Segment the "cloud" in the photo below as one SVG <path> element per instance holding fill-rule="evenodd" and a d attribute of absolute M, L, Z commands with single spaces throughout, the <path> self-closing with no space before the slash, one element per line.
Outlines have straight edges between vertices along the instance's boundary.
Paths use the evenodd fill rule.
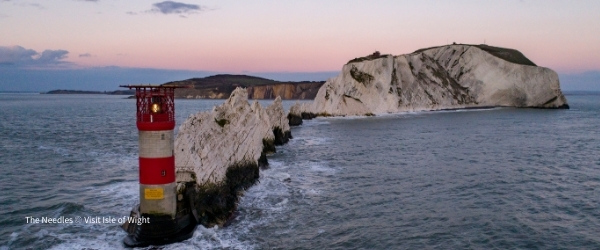
<path fill-rule="evenodd" d="M 41 55 L 36 61 L 44 64 L 61 63 L 65 63 L 62 60 L 66 58 L 69 52 L 65 50 L 44 50 Z"/>
<path fill-rule="evenodd" d="M 30 49 L 26 49 L 20 46 L 10 46 L 8 47 L 0 46 L 0 64 L 13 64 L 23 62 L 29 62 L 33 60 L 32 57 L 38 54 L 36 51 Z"/>
<path fill-rule="evenodd" d="M 93 56 L 89 53 L 83 53 L 85 54 L 80 54 L 79 56 L 80 58 L 87 57 L 91 57 Z"/>
<path fill-rule="evenodd" d="M 39 3 L 32 3 L 23 1 L 19 2 L 20 1 L 6 0 L 0 0 L 0 3 L 5 3 L 3 2 L 10 3 L 14 3 L 11 5 L 15 6 L 24 7 L 33 7 L 37 8 L 41 10 L 45 10 L 46 9 L 45 6 L 44 6 Z"/>
<path fill-rule="evenodd" d="M 26 91 L 43 92 L 56 89 L 91 90 L 103 91 L 120 89 L 118 85 L 130 84 L 149 83 L 160 84 L 172 81 L 192 78 L 197 77 L 203 77 L 216 74 L 216 72 L 202 71 L 179 70 L 140 68 L 129 68 L 110 66 L 108 67 L 76 68 L 44 69 L 37 69 L 6 68 L 0 67 L 0 91 Z"/>
<path fill-rule="evenodd" d="M 69 64 L 71 63 L 64 61 L 67 57 L 68 51 L 64 50 L 45 50 L 40 53 L 34 50 L 25 48 L 20 46 L 0 46 L 0 66 L 34 67 L 45 67 Z"/>
<path fill-rule="evenodd" d="M 152 8 L 151 12 L 159 12 L 163 14 L 194 14 L 204 10 L 201 6 L 192 4 L 187 4 L 178 2 L 170 1 L 165 1 L 153 4 L 153 8 Z"/>
<path fill-rule="evenodd" d="M 42 10 L 46 9 L 45 7 L 40 4 L 36 3 L 30 3 L 29 6 L 35 7 L 39 9 L 43 9 Z"/>

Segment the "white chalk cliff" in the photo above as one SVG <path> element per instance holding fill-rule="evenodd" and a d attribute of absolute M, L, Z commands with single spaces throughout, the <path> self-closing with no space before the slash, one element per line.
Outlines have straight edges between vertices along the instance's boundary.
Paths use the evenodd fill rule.
<path fill-rule="evenodd" d="M 414 53 L 396 56 L 375 54 L 368 57 L 355 59 L 346 64 L 338 76 L 330 79 L 321 87 L 313 103 L 305 107 L 303 111 L 323 115 L 363 115 L 409 111 L 433 110 L 478 107 L 499 106 L 549 108 L 568 108 L 566 100 L 560 89 L 558 75 L 551 69 L 536 66 L 518 51 L 482 45 L 448 45 L 416 51 Z"/>
<path fill-rule="evenodd" d="M 211 112 L 200 112 L 191 116 L 180 126 L 174 145 L 176 170 L 178 174 L 178 181 L 190 181 L 194 179 L 184 173 L 194 173 L 196 184 L 201 185 L 208 183 L 221 184 L 226 178 L 226 174 L 229 167 L 251 164 L 257 164 L 266 141 L 272 143 L 275 139 L 273 128 L 278 126 L 285 132 L 289 132 L 289 126 L 281 105 L 281 98 L 277 100 L 271 108 L 265 109 L 256 101 L 250 106 L 246 89 L 236 88 L 224 104 L 215 107 Z M 267 112 L 271 113 L 270 117 Z"/>

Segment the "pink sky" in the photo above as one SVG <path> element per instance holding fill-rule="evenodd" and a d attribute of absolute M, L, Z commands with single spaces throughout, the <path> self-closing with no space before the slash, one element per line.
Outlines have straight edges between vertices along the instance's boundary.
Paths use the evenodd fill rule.
<path fill-rule="evenodd" d="M 63 50 L 69 53 L 57 60 L 72 62 L 71 67 L 87 67 L 110 66 L 239 72 L 294 72 L 337 71 L 350 59 L 369 54 L 376 50 L 386 54 L 405 54 L 421 48 L 457 42 L 479 44 L 485 42 L 490 45 L 513 48 L 522 52 L 538 65 L 551 68 L 561 73 L 575 73 L 600 69 L 600 1 L 534 1 L 526 0 L 488 1 L 465 0 L 451 1 L 397 1 L 393 0 L 357 1 L 271 1 L 185 0 L 173 2 L 134 0 L 123 1 L 111 0 L 0 0 L 0 54 L 0 63 L 12 60 L 1 53 L 15 53 L 10 46 L 17 46 L 40 53 L 46 50 Z"/>

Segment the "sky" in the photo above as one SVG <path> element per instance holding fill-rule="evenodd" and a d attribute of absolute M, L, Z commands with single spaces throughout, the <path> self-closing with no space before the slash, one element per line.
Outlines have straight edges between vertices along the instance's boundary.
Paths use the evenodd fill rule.
<path fill-rule="evenodd" d="M 563 1 L 559 0 L 505 0 L 501 1 L 475 0 L 409 0 L 301 0 L 293 1 L 271 0 L 238 1 L 226 0 L 184 0 L 172 1 L 148 0 L 0 0 L 0 91 L 44 91 L 55 89 L 114 90 L 121 84 L 142 83 L 160 83 L 221 73 L 256 75 L 278 80 L 325 80 L 336 75 L 348 60 L 378 51 L 384 54 L 401 55 L 423 48 L 453 43 L 485 44 L 517 49 L 538 65 L 558 71 L 563 89 L 600 90 L 600 0 Z"/>

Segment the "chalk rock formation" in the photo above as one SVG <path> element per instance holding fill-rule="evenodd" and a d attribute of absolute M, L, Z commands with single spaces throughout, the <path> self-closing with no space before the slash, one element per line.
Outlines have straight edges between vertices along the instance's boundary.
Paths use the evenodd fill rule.
<path fill-rule="evenodd" d="M 287 117 L 289 122 L 289 125 L 292 126 L 297 126 L 302 124 L 303 123 L 302 118 L 302 112 L 303 108 L 299 102 L 297 102 L 291 106 Z"/>
<path fill-rule="evenodd" d="M 284 110 L 282 103 L 281 97 L 277 95 L 277 97 L 271 105 L 266 108 L 267 115 L 269 116 L 269 119 L 274 136 L 275 145 L 282 145 L 288 142 L 291 137 L 289 122 Z"/>
<path fill-rule="evenodd" d="M 271 128 L 270 117 L 256 100 L 251 106 L 248 102 L 246 89 L 238 88 L 232 92 L 230 98 L 226 100 L 224 104 L 215 107 L 212 112 L 201 112 L 191 116 L 180 126 L 175 142 L 175 164 L 178 172 L 194 172 L 197 185 L 203 185 L 207 183 L 223 183 L 226 179 L 226 174 L 229 167 L 241 165 L 257 165 L 265 144 L 272 144 L 275 138 Z"/>
<path fill-rule="evenodd" d="M 297 82 L 293 83 L 282 83 L 270 85 L 247 86 L 249 98 L 254 99 L 272 99 L 279 96 L 280 98 L 288 100 L 291 99 L 313 99 L 318 91 L 318 90 L 323 84 L 323 82 Z"/>
<path fill-rule="evenodd" d="M 296 102 L 295 104 L 290 107 L 290 110 L 287 116 L 289 123 L 290 126 L 298 126 L 302 124 L 304 119 L 305 120 L 309 120 L 315 118 L 317 115 L 310 110 L 312 110 L 310 105 L 313 103 L 302 103 Z"/>
<path fill-rule="evenodd" d="M 180 127 L 174 143 L 175 158 L 178 186 L 178 194 L 184 194 L 190 201 L 196 221 L 208 227 L 216 224 L 223 225 L 235 210 L 240 192 L 255 183 L 259 176 L 259 167 L 267 164 L 266 155 L 275 152 L 275 143 L 283 144 L 288 141 L 291 136 L 290 128 L 282 105 L 281 98 L 277 98 L 272 105 L 264 110 L 256 100 L 251 106 L 248 101 L 247 89 L 237 88 L 223 104 L 214 108 L 211 112 L 201 112 L 190 116 Z"/>
<path fill-rule="evenodd" d="M 365 115 L 409 111 L 432 110 L 475 107 L 500 106 L 547 108 L 568 108 L 567 101 L 561 91 L 557 74 L 550 69 L 536 66 L 519 52 L 514 50 L 481 45 L 449 45 L 420 50 L 410 54 L 396 56 L 375 54 L 365 58 L 357 58 L 344 65 L 341 73 L 336 77 L 328 80 L 320 89 L 313 103 L 303 111 L 321 115 Z"/>

